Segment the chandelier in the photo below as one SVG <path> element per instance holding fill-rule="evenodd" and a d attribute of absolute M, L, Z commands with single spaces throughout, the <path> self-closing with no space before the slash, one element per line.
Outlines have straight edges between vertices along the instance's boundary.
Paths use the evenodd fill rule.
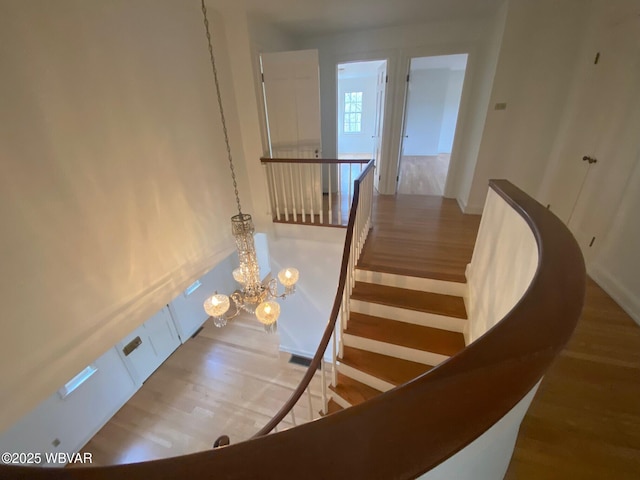
<path fill-rule="evenodd" d="M 207 298 L 204 303 L 204 311 L 213 318 L 215 326 L 220 327 L 224 326 L 243 311 L 253 314 L 263 324 L 266 331 L 272 333 L 277 330 L 277 322 L 280 312 L 280 306 L 277 302 L 276 298 L 283 298 L 295 292 L 295 285 L 299 277 L 299 272 L 294 268 L 285 268 L 279 272 L 278 278 L 284 287 L 284 293 L 277 294 L 278 283 L 275 278 L 270 279 L 264 283 L 260 281 L 260 274 L 255 247 L 254 236 L 255 231 L 251 216 L 242 212 L 222 101 L 216 65 L 207 15 L 205 0 L 201 0 L 201 4 L 210 58 L 224 137 L 234 190 L 238 214 L 231 217 L 232 234 L 234 235 L 240 266 L 233 271 L 233 277 L 242 287 L 229 296 L 215 292 L 212 296 Z M 235 310 L 229 313 L 232 300 Z"/>

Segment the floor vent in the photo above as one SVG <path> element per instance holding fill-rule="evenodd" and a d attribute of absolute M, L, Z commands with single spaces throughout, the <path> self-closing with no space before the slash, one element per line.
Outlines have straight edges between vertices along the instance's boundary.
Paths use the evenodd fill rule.
<path fill-rule="evenodd" d="M 313 359 L 304 357 L 297 355 L 291 355 L 289 362 L 290 363 L 291 363 L 308 367 L 310 366 L 312 360 Z"/>
<path fill-rule="evenodd" d="M 191 338 L 195 338 L 203 329 L 204 327 L 201 326 L 201 327 L 197 329 L 193 335 L 192 334 Z"/>

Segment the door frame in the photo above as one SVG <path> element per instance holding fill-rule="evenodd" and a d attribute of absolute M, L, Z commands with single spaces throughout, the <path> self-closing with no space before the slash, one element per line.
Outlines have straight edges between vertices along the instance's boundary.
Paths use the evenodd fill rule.
<path fill-rule="evenodd" d="M 379 177 L 378 185 L 381 177 L 381 169 L 382 159 L 385 158 L 385 149 L 388 143 L 386 134 L 388 130 L 386 121 L 387 117 L 388 98 L 389 58 L 372 58 L 363 60 L 340 61 L 336 63 L 335 68 L 335 118 L 336 122 L 335 127 L 335 143 L 336 159 L 339 154 L 339 141 L 341 121 L 338 117 L 342 100 L 339 96 L 339 66 L 343 64 L 381 61 L 385 62 L 385 66 L 387 82 L 385 82 L 383 103 L 382 110 L 382 129 L 380 143 L 381 144 L 379 158 L 376 162 L 374 167 L 377 171 L 373 173 Z"/>
<path fill-rule="evenodd" d="M 390 158 L 391 122 L 392 118 L 391 111 L 392 105 L 389 85 L 391 85 L 392 72 L 395 67 L 395 63 L 396 59 L 393 58 L 392 51 L 386 50 L 379 50 L 369 52 L 340 55 L 336 57 L 333 66 L 334 71 L 332 85 L 334 102 L 333 106 L 334 110 L 332 113 L 334 121 L 334 146 L 337 158 L 338 148 L 338 115 L 340 99 L 338 97 L 338 68 L 339 64 L 376 61 L 386 61 L 388 83 L 386 83 L 383 116 L 383 123 L 380 154 L 380 160 L 376 174 L 380 176 L 379 186 L 382 188 L 389 162 L 385 160 Z"/>
<path fill-rule="evenodd" d="M 475 48 L 464 45 L 452 45 L 435 48 L 416 48 L 404 50 L 401 56 L 400 66 L 403 82 L 401 96 L 397 97 L 402 99 L 401 108 L 397 110 L 397 115 L 394 120 L 399 126 L 395 133 L 394 139 L 397 153 L 395 165 L 395 184 L 393 192 L 397 193 L 405 127 L 409 86 L 407 78 L 410 73 L 411 61 L 414 58 L 467 54 L 467 58 L 459 108 L 457 116 L 454 138 L 443 196 L 445 198 L 455 198 L 457 194 L 457 175 L 461 162 L 459 158 L 463 140 L 464 123 L 469 107 L 470 88 L 474 61 L 476 56 Z"/>

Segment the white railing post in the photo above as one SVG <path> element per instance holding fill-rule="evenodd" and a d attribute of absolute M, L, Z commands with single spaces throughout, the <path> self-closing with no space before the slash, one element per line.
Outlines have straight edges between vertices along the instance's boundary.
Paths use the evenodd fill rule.
<path fill-rule="evenodd" d="M 319 173 L 320 171 L 320 201 L 319 210 L 320 220 L 320 224 L 324 224 L 324 218 L 323 216 L 324 212 L 323 191 L 323 166 L 324 165 L 320 164 Z"/>
<path fill-rule="evenodd" d="M 308 171 L 310 179 L 310 183 L 311 188 L 308 190 L 311 192 L 310 199 L 311 223 L 315 223 L 315 205 L 316 201 L 315 188 L 315 164 L 310 164 L 308 167 Z"/>
<path fill-rule="evenodd" d="M 342 168 L 342 164 L 338 164 L 338 171 L 337 175 L 338 183 L 338 193 L 337 197 L 338 205 L 338 224 L 342 226 L 342 171 L 341 173 Z"/>
<path fill-rule="evenodd" d="M 331 164 L 327 164 L 328 176 L 328 218 L 329 224 L 332 224 L 332 216 L 333 218 L 332 211 L 332 201 L 331 194 L 332 196 L 331 175 Z"/>
<path fill-rule="evenodd" d="M 285 220 L 289 222 L 289 213 L 288 204 L 289 206 L 287 191 L 285 184 L 285 174 L 283 171 L 285 167 L 285 164 L 281 164 L 278 169 L 280 172 L 279 176 L 280 178 L 282 192 L 283 198 L 283 204 L 285 215 Z"/>
<path fill-rule="evenodd" d="M 279 222 L 281 218 L 281 213 L 279 204 L 278 191 L 276 177 L 276 169 L 275 164 L 269 163 L 269 171 L 271 183 L 273 186 L 273 196 L 275 204 L 276 217 Z"/>
<path fill-rule="evenodd" d="M 298 425 L 297 424 L 295 414 L 295 408 L 292 408 L 290 412 L 291 413 L 291 417 L 292 421 L 294 427 Z"/>
<path fill-rule="evenodd" d="M 311 395 L 310 386 L 307 386 L 306 392 L 307 392 L 308 403 L 309 413 L 309 419 L 311 422 L 314 418 L 313 411 L 313 407 Z"/>
<path fill-rule="evenodd" d="M 325 361 L 323 357 L 321 360 L 321 377 L 322 399 L 322 406 L 323 404 L 322 411 L 325 416 L 328 412 L 327 385 L 326 380 L 326 372 Z"/>
<path fill-rule="evenodd" d="M 306 221 L 305 197 L 305 187 L 304 174 L 303 176 L 304 170 L 304 165 L 299 165 L 297 168 L 298 172 L 300 187 L 300 193 L 302 217 L 302 222 L 305 223 Z"/>
<path fill-rule="evenodd" d="M 332 378 L 331 383 L 335 388 L 337 381 L 337 343 L 336 345 L 337 339 L 337 334 L 336 332 L 339 327 L 340 329 L 340 324 L 336 323 L 333 330 L 332 351 Z"/>
<path fill-rule="evenodd" d="M 291 191 L 292 213 L 293 217 L 293 221 L 296 222 L 297 220 L 296 196 L 296 190 L 294 182 L 293 170 L 293 166 L 290 162 L 288 165 L 288 169 Z"/>

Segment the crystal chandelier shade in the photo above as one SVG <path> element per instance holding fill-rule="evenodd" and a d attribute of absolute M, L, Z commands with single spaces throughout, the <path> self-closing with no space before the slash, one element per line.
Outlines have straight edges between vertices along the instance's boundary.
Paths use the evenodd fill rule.
<path fill-rule="evenodd" d="M 299 277 L 299 272 L 294 268 L 287 268 L 278 273 L 278 278 L 285 288 L 285 292 L 278 296 L 277 289 L 278 285 L 276 279 L 271 279 L 265 283 L 261 282 L 259 265 L 256 252 L 254 239 L 255 229 L 250 215 L 242 213 L 229 139 L 227 129 L 208 19 L 205 1 L 201 0 L 201 5 L 211 64 L 225 142 L 238 211 L 231 219 L 232 232 L 235 239 L 239 262 L 239 267 L 232 272 L 234 279 L 241 285 L 241 289 L 236 291 L 229 296 L 217 293 L 206 299 L 203 306 L 206 313 L 213 317 L 214 324 L 218 327 L 226 326 L 227 321 L 237 316 L 242 310 L 255 315 L 258 320 L 263 324 L 266 331 L 272 333 L 277 330 L 277 322 L 280 312 L 280 306 L 274 298 L 283 298 L 295 292 L 295 285 Z M 228 314 L 231 304 L 232 299 L 235 309 L 234 313 Z"/>

